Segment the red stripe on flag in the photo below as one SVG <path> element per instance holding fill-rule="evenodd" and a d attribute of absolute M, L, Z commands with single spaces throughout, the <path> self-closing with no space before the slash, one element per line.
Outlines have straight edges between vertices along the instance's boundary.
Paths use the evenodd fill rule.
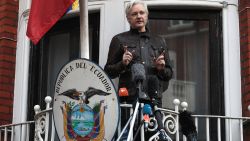
<path fill-rule="evenodd" d="M 75 0 L 32 0 L 32 3 L 29 18 L 28 24 L 27 31 L 26 35 L 29 37 L 34 44 L 37 44 L 42 37 L 58 20 L 64 15 L 66 11 L 69 7 Z"/>

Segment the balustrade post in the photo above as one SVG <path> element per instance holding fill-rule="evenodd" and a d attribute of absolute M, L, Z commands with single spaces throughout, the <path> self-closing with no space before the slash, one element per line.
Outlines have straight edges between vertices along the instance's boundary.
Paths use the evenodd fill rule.
<path fill-rule="evenodd" d="M 188 104 L 187 102 L 183 102 L 182 101 L 181 106 L 183 109 L 183 111 L 187 110 Z"/>
<path fill-rule="evenodd" d="M 5 127 L 4 132 L 4 141 L 7 141 L 7 127 Z"/>
<path fill-rule="evenodd" d="M 41 110 L 39 105 L 35 105 L 34 108 L 35 114 L 38 114 Z"/>
<path fill-rule="evenodd" d="M 45 118 L 46 116 L 45 121 L 45 141 L 48 141 L 48 137 L 49 125 L 49 112 L 46 112 Z M 50 108 L 50 104 L 52 100 L 53 99 L 49 96 L 46 96 L 45 98 L 46 106 L 46 110 L 49 110 Z"/>
<path fill-rule="evenodd" d="M 185 102 L 181 102 L 181 106 L 183 111 L 187 110 L 188 104 L 188 103 L 184 101 Z M 183 141 L 186 141 L 187 140 L 186 136 L 183 135 Z"/>
<path fill-rule="evenodd" d="M 177 128 L 176 133 L 176 141 L 179 141 L 179 116 L 177 113 L 176 120 L 176 130 Z M 179 112 L 179 110 L 180 100 L 178 99 L 174 99 L 173 102 L 175 106 L 175 112 Z"/>
<path fill-rule="evenodd" d="M 35 116 L 35 120 L 34 118 L 35 122 L 35 134 L 34 141 L 40 140 L 39 141 L 43 140 L 41 136 L 42 129 L 41 129 L 38 119 L 36 117 L 37 114 L 41 111 L 40 106 L 41 105 L 36 105 L 34 106 Z"/>
<path fill-rule="evenodd" d="M 37 141 L 37 140 L 42 141 L 43 141 L 42 134 L 44 134 L 44 141 L 47 141 L 48 140 L 49 122 L 49 110 L 51 109 L 50 106 L 51 101 L 52 103 L 52 98 L 49 96 L 48 95 L 45 99 L 46 104 L 46 108 L 44 112 L 43 110 L 42 113 L 39 105 L 35 105 L 34 107 L 35 115 L 35 136 L 34 140 Z"/>

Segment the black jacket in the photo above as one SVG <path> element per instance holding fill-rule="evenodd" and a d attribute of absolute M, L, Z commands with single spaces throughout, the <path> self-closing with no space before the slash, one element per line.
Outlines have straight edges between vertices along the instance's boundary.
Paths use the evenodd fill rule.
<path fill-rule="evenodd" d="M 130 31 L 124 32 L 114 36 L 111 42 L 109 50 L 107 62 L 104 69 L 112 79 L 119 77 L 119 88 L 126 87 L 129 93 L 129 97 L 124 99 L 124 98 L 120 99 L 123 101 L 126 100 L 130 102 L 135 99 L 136 89 L 136 84 L 132 80 L 132 75 L 130 70 L 133 63 L 142 63 L 145 68 L 146 75 L 156 75 L 159 80 L 168 82 L 171 78 L 173 73 L 170 65 L 170 61 L 168 51 L 166 44 L 163 38 L 156 36 L 151 35 L 148 31 L 146 32 L 140 33 L 136 30 L 131 29 Z M 159 71 L 154 67 L 153 63 L 154 59 L 158 57 L 158 56 L 165 51 L 165 63 L 166 61 L 165 70 Z M 133 55 L 133 59 L 128 66 L 123 65 L 122 59 L 124 52 L 124 46 L 127 46 L 128 51 L 130 51 Z M 147 86 L 147 82 L 144 82 L 144 86 Z M 157 97 L 161 98 L 161 95 Z M 147 91 L 146 89 L 143 90 Z"/>

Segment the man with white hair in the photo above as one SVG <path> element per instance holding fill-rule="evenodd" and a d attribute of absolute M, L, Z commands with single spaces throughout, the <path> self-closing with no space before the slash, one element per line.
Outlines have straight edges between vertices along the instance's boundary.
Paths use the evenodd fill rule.
<path fill-rule="evenodd" d="M 137 98 L 136 91 L 136 85 L 132 78 L 131 66 L 136 63 L 139 63 L 143 65 L 145 69 L 146 76 L 153 76 L 159 81 L 164 81 L 168 82 L 172 77 L 173 72 L 170 64 L 170 60 L 167 47 L 164 39 L 158 36 L 151 34 L 146 26 L 148 21 L 148 12 L 147 5 L 142 1 L 137 0 L 128 4 L 125 11 L 126 13 L 127 20 L 130 25 L 130 30 L 119 34 L 113 37 L 110 45 L 107 62 L 104 69 L 112 79 L 118 77 L 119 77 L 119 88 L 127 88 L 129 96 L 125 97 L 120 97 L 120 102 L 133 104 Z M 155 111 L 155 115 L 158 120 L 158 129 L 160 133 L 160 140 L 164 141 L 168 141 L 166 132 L 165 131 L 161 119 L 162 119 L 162 115 L 160 111 Z M 159 92 L 154 95 L 148 95 L 154 100 L 154 104 L 160 107 L 162 106 L 161 93 L 163 92 Z M 122 124 L 125 124 L 127 119 L 129 115 L 129 111 L 122 111 Z M 147 93 L 147 84 L 148 86 L 147 79 L 143 82 L 143 86 L 142 90 Z M 161 85 L 158 86 L 161 87 Z"/>

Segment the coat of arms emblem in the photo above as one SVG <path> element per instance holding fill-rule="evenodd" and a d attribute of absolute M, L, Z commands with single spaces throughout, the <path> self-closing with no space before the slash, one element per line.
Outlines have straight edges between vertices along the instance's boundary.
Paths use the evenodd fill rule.
<path fill-rule="evenodd" d="M 119 114 L 119 106 L 117 100 L 117 95 L 115 90 L 111 81 L 102 70 L 99 66 L 85 59 L 79 59 L 72 61 L 64 66 L 58 76 L 55 87 L 55 93 L 53 111 L 54 119 L 57 132 L 58 136 L 60 140 L 73 141 L 93 141 L 112 140 L 118 124 Z M 115 122 L 116 126 L 113 126 Z"/>

